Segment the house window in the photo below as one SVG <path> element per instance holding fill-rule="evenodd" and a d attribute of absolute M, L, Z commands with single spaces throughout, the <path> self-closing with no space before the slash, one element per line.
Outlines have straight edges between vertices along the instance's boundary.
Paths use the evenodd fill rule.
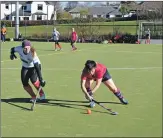
<path fill-rule="evenodd" d="M 16 17 L 14 17 L 14 21 L 16 21 Z M 20 18 L 19 16 L 19 20 L 20 22 Z"/>
<path fill-rule="evenodd" d="M 9 5 L 7 3 L 5 6 L 6 9 L 9 9 Z"/>
<path fill-rule="evenodd" d="M 102 15 L 97 15 L 98 18 L 102 17 L 100 16 Z"/>
<path fill-rule="evenodd" d="M 38 4 L 37 10 L 43 10 L 43 5 L 42 4 Z"/>
<path fill-rule="evenodd" d="M 106 18 L 110 18 L 110 15 L 108 14 L 107 13 Z"/>
<path fill-rule="evenodd" d="M 27 10 L 27 6 L 22 6 L 22 10 Z"/>
<path fill-rule="evenodd" d="M 42 16 L 41 15 L 37 15 L 37 20 L 42 20 Z"/>
<path fill-rule="evenodd" d="M 29 20 L 29 17 L 25 17 L 22 19 L 26 20 Z"/>
<path fill-rule="evenodd" d="M 7 15 L 6 18 L 6 20 L 9 20 L 9 15 Z"/>

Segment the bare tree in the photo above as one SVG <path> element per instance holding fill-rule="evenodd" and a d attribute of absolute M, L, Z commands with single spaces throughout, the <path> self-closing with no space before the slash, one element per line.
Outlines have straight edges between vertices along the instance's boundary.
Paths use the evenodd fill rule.
<path fill-rule="evenodd" d="M 76 8 L 78 5 L 78 1 L 69 1 L 66 6 L 66 8 L 70 10 Z"/>
<path fill-rule="evenodd" d="M 62 9 L 62 7 L 61 2 L 57 1 L 50 1 L 49 4 L 53 5 L 53 13 L 51 19 L 55 21 L 57 18 L 57 12 L 61 11 Z"/>

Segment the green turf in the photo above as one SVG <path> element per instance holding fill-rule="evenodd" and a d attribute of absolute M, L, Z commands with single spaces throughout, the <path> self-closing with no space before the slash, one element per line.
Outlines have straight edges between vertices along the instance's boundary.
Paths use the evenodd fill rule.
<path fill-rule="evenodd" d="M 25 28 L 24 26 L 19 28 L 20 32 L 23 36 L 31 36 L 35 37 L 37 35 L 44 35 L 45 38 L 47 34 L 50 35 L 52 34 L 53 27 L 52 25 L 46 26 L 47 25 L 43 25 L 41 26 L 28 26 Z M 126 26 L 129 25 L 136 25 L 136 21 L 116 21 L 118 22 L 114 22 L 115 26 L 116 25 L 127 25 L 125 26 L 116 26 L 114 31 L 116 31 L 117 28 L 120 32 L 124 33 L 128 33 L 135 34 L 136 32 L 136 26 Z M 101 26 L 99 27 L 98 25 L 113 25 L 113 23 L 113 22 L 101 22 L 97 23 L 98 22 L 94 23 L 90 23 L 98 26 L 94 26 L 92 27 L 94 30 L 99 30 L 99 34 L 108 34 L 113 32 L 113 26 Z M 78 31 L 77 27 L 75 26 L 65 24 L 61 24 L 56 26 L 56 28 L 60 31 L 61 35 L 68 35 L 71 30 L 72 27 L 75 27 L 77 31 Z M 15 34 L 15 28 L 13 27 L 7 27 L 7 33 L 6 37 L 9 38 L 14 38 Z M 86 29 L 88 30 L 89 29 L 89 25 Z M 78 32 L 79 34 L 80 32 L 80 31 Z M 74 23 L 73 25 L 75 25 Z M 96 32 L 97 35 L 97 31 Z"/>
<path fill-rule="evenodd" d="M 1 98 L 11 101 L 7 103 L 2 100 L 1 107 L 1 132 L 3 137 L 37 137 L 49 137 L 53 136 L 60 137 L 107 137 L 139 137 L 161 137 L 162 133 L 162 67 L 162 49 L 161 45 L 145 45 L 113 44 L 109 45 L 97 44 L 77 44 L 79 50 L 75 52 L 70 52 L 70 44 L 62 43 L 64 50 L 61 52 L 56 52 L 52 51 L 52 43 L 39 43 L 33 42 L 34 45 L 42 62 L 44 79 L 48 82 L 44 89 L 49 100 L 49 103 L 36 105 L 35 111 L 27 111 L 31 108 L 31 103 L 24 103 L 21 98 L 29 98 L 28 94 L 22 89 L 20 78 L 20 73 L 21 63 L 19 60 L 11 61 L 9 59 L 9 49 L 13 46 L 19 45 L 19 43 L 13 42 L 7 42 L 2 45 L 1 78 Z M 80 88 L 80 74 L 85 62 L 88 59 L 93 59 L 102 63 L 107 66 L 117 86 L 122 90 L 124 95 L 129 102 L 129 105 L 125 105 L 110 103 L 104 103 L 104 105 L 120 113 L 116 116 L 110 115 L 103 109 L 97 105 L 92 111 L 91 115 L 86 115 L 87 103 L 80 102 L 85 100 Z M 102 102 L 115 102 L 119 103 L 119 101 L 103 84 L 95 94 L 95 99 Z M 10 100 L 15 98 L 20 98 L 16 100 Z"/>

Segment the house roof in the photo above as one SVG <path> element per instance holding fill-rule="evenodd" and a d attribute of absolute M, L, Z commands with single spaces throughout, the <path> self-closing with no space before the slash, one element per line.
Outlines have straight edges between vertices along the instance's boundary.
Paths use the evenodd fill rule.
<path fill-rule="evenodd" d="M 141 9 L 148 10 L 162 9 L 163 2 L 161 1 L 145 1 L 147 2 L 143 2 L 137 5 L 137 8 L 141 10 Z"/>
<path fill-rule="evenodd" d="M 88 10 L 88 8 L 84 7 L 77 7 L 69 11 L 69 13 L 80 13 L 81 10 Z"/>
<path fill-rule="evenodd" d="M 31 16 L 31 13 L 29 12 L 24 12 L 24 11 L 20 9 L 19 12 L 19 16 Z M 16 11 L 14 11 L 13 13 L 12 11 L 12 16 L 16 16 Z"/>
<path fill-rule="evenodd" d="M 162 1 L 143 1 L 145 2 L 142 2 L 138 3 L 134 2 L 127 4 L 123 4 L 126 5 L 128 7 L 130 7 L 130 9 L 135 10 L 144 10 L 148 11 L 151 10 L 160 9 L 161 11 L 163 3 Z"/>
<path fill-rule="evenodd" d="M 41 1 L 43 2 L 47 3 L 45 4 L 53 5 L 54 2 L 52 1 Z M 27 1 L 26 4 L 33 4 L 31 3 L 35 1 Z"/>
<path fill-rule="evenodd" d="M 122 15 L 122 13 L 117 9 L 113 11 L 108 14 L 115 15 Z"/>
<path fill-rule="evenodd" d="M 40 12 L 36 12 L 31 15 L 48 15 L 46 13 Z"/>
<path fill-rule="evenodd" d="M 89 14 L 92 15 L 104 15 L 108 14 L 113 13 L 117 15 L 121 15 L 121 14 L 118 9 L 113 8 L 115 7 L 109 6 L 105 6 L 107 7 L 91 7 L 89 10 Z"/>

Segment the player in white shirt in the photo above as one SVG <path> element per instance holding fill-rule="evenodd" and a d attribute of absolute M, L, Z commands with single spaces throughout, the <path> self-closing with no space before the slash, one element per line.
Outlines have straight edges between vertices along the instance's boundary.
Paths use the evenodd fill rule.
<path fill-rule="evenodd" d="M 53 41 L 55 42 L 55 47 L 54 45 L 55 51 L 57 51 L 57 47 L 58 47 L 60 51 L 62 48 L 60 44 L 59 43 L 59 38 L 60 34 L 56 29 L 55 27 L 52 34 Z"/>
<path fill-rule="evenodd" d="M 148 27 L 148 30 L 146 32 L 146 37 L 145 44 L 150 44 L 150 33 L 151 35 L 150 30 Z"/>
<path fill-rule="evenodd" d="M 34 101 L 36 98 L 36 96 L 32 88 L 29 83 L 29 78 L 31 82 L 37 90 L 39 89 L 40 85 L 43 87 L 45 86 L 45 82 L 42 77 L 41 68 L 41 63 L 37 55 L 35 50 L 31 45 L 30 41 L 26 40 L 24 40 L 21 46 L 19 46 L 11 48 L 10 59 L 13 60 L 17 58 L 15 54 L 16 51 L 19 55 L 22 62 L 21 77 L 22 84 L 24 89 L 28 92 L 32 99 L 31 98 L 31 102 L 35 102 Z M 45 98 L 45 94 L 42 88 L 39 94 L 40 96 L 40 100 L 44 100 Z"/>

